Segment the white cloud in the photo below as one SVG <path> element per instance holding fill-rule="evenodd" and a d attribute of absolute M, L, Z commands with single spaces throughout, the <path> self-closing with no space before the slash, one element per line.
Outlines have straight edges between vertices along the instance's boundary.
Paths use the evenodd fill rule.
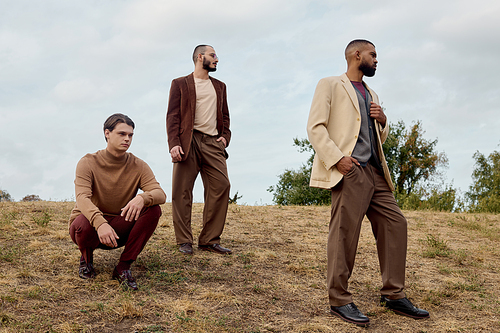
<path fill-rule="evenodd" d="M 343 53 L 346 43 L 355 38 L 368 38 L 376 44 L 380 62 L 377 76 L 366 80 L 380 95 L 391 121 L 402 119 L 408 124 L 421 119 L 428 139 L 439 138 L 438 149 L 445 152 L 450 160 L 449 179 L 454 178 L 456 186 L 466 189 L 470 181 L 473 151 L 479 150 L 486 154 L 497 148 L 499 119 L 496 115 L 500 93 L 494 70 L 500 50 L 500 5 L 495 1 L 365 1 L 286 1 L 282 0 L 234 1 L 143 1 L 73 2 L 53 0 L 44 2 L 0 2 L 3 9 L 0 13 L 0 142 L 0 187 L 7 190 L 18 200 L 28 194 L 37 194 L 44 198 L 66 199 L 73 195 L 74 166 L 83 155 L 103 148 L 102 123 L 111 113 L 120 112 L 130 115 L 137 126 L 132 152 L 150 164 L 166 192 L 170 192 L 171 165 L 166 146 L 165 113 L 171 79 L 192 72 L 191 52 L 196 44 L 212 43 L 221 59 L 218 71 L 213 75 L 226 82 L 232 119 L 233 139 L 229 148 L 229 170 L 233 190 L 243 195 L 242 201 L 250 204 L 271 202 L 271 195 L 265 189 L 277 182 L 277 175 L 287 168 L 297 168 L 308 157 L 297 152 L 291 143 L 294 137 L 306 137 L 305 125 L 313 92 L 320 77 L 341 74 L 346 68 Z M 203 200 L 199 183 L 195 197 L 198 202 Z"/>

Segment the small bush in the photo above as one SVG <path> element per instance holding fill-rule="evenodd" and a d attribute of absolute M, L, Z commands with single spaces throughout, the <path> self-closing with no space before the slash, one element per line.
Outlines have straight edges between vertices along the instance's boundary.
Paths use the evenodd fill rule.
<path fill-rule="evenodd" d="M 425 252 L 424 250 L 423 256 L 429 258 L 433 258 L 437 256 L 442 257 L 449 257 L 452 251 L 448 248 L 446 241 L 442 240 L 437 237 L 433 235 L 429 235 L 428 234 L 427 239 L 425 242 L 427 243 L 427 248 Z"/>
<path fill-rule="evenodd" d="M 43 227 L 47 226 L 51 219 L 52 218 L 50 214 L 46 211 L 44 211 L 41 216 L 35 215 L 32 216 L 32 220 L 38 225 L 42 227 Z"/>
<path fill-rule="evenodd" d="M 25 202 L 40 201 L 41 201 L 41 199 L 38 195 L 32 194 L 30 195 L 26 195 L 21 201 Z"/>

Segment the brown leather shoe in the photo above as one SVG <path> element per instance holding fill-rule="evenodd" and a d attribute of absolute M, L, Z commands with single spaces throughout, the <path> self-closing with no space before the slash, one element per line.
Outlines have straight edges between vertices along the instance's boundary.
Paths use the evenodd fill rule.
<path fill-rule="evenodd" d="M 132 276 L 130 270 L 124 270 L 119 273 L 115 266 L 114 272 L 113 270 L 112 278 L 117 280 L 121 283 L 120 284 L 128 287 L 133 290 L 138 290 L 138 286 L 135 280 Z"/>
<path fill-rule="evenodd" d="M 179 250 L 182 253 L 192 255 L 193 253 L 193 249 L 192 244 L 188 243 L 184 243 L 180 245 Z"/>
<path fill-rule="evenodd" d="M 83 279 L 90 279 L 95 277 L 96 275 L 96 273 L 92 262 L 88 263 L 86 263 L 82 256 L 82 258 L 80 260 L 79 273 L 79 277 Z"/>
<path fill-rule="evenodd" d="M 201 250 L 208 251 L 220 254 L 231 254 L 232 252 L 230 249 L 222 247 L 220 244 L 213 244 L 211 245 L 198 245 L 198 248 Z"/>

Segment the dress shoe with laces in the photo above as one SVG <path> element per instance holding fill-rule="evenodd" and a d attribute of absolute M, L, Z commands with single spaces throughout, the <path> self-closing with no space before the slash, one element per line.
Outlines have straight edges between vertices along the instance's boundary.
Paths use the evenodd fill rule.
<path fill-rule="evenodd" d="M 96 275 L 96 273 L 92 262 L 88 263 L 87 264 L 83 258 L 80 259 L 79 273 L 79 277 L 83 279 L 90 279 L 95 277 Z"/>
<path fill-rule="evenodd" d="M 181 253 L 188 254 L 192 255 L 193 253 L 193 249 L 192 244 L 188 243 L 184 243 L 180 245 L 179 250 Z"/>
<path fill-rule="evenodd" d="M 232 252 L 231 250 L 223 247 L 219 244 L 213 244 L 211 245 L 198 245 L 198 248 L 201 250 L 208 251 L 220 254 L 231 254 Z"/>
<path fill-rule="evenodd" d="M 415 307 L 406 297 L 401 299 L 393 300 L 389 299 L 385 296 L 381 296 L 381 305 L 391 310 L 397 314 L 409 317 L 416 319 L 422 319 L 429 318 L 430 316 L 428 311 Z"/>
<path fill-rule="evenodd" d="M 351 303 L 341 306 L 337 307 L 331 306 L 330 312 L 334 315 L 338 317 L 347 322 L 355 324 L 359 326 L 365 327 L 370 325 L 369 318 L 364 315 L 356 306 L 352 301 Z"/>
<path fill-rule="evenodd" d="M 116 268 L 115 268 L 112 275 L 112 278 L 117 280 L 121 283 L 120 284 L 125 286 L 133 290 L 137 290 L 138 286 L 135 280 L 132 276 L 130 270 L 124 270 L 120 272 L 118 272 Z"/>

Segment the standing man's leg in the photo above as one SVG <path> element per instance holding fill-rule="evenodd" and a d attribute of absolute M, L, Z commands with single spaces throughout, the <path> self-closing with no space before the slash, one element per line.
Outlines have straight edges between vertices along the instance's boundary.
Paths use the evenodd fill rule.
<path fill-rule="evenodd" d="M 177 245 L 187 244 L 193 244 L 193 238 L 191 226 L 191 221 L 193 194 L 192 193 L 195 181 L 200 169 L 198 157 L 198 148 L 194 142 L 194 135 L 190 151 L 188 154 L 187 159 L 181 162 L 173 163 L 172 184 L 172 216 Z"/>
<path fill-rule="evenodd" d="M 352 169 L 345 175 L 339 184 L 332 188 L 332 208 L 328 242 L 328 257 L 327 282 L 329 294 L 330 310 L 332 314 L 337 316 L 343 320 L 361 326 L 369 326 L 369 319 L 357 308 L 352 299 L 352 295 L 348 290 L 348 281 L 353 271 L 355 259 L 362 221 L 373 193 L 373 184 L 366 176 L 366 168 L 359 166 L 353 165 Z"/>
<path fill-rule="evenodd" d="M 204 186 L 204 194 L 205 204 L 203 214 L 203 228 L 199 237 L 199 245 L 204 246 L 218 244 L 220 243 L 220 237 L 223 231 L 226 219 L 229 200 L 230 184 L 227 169 L 224 144 L 213 136 L 203 135 L 198 143 L 200 148 L 202 163 L 201 174 Z"/>
<path fill-rule="evenodd" d="M 393 195 L 388 186 L 383 176 L 382 172 L 371 166 L 375 190 L 372 201 L 368 210 L 367 215 L 371 222 L 373 231 L 376 241 L 383 284 L 381 291 L 381 304 L 398 314 L 410 317 L 416 319 L 424 319 L 430 316 L 428 311 L 415 307 L 405 296 L 404 289 L 407 246 L 407 221 L 398 206 Z"/>
<path fill-rule="evenodd" d="M 407 222 L 405 218 L 397 204 L 393 194 L 384 178 L 382 173 L 374 167 L 369 165 L 375 186 L 375 190 L 367 214 L 372 226 L 372 230 L 376 240 L 378 254 L 383 284 L 381 294 L 391 299 L 399 299 L 405 297 L 404 291 L 406 258 L 407 248 Z"/>
<path fill-rule="evenodd" d="M 342 178 L 344 179 L 332 189 L 332 206 L 327 249 L 328 258 L 327 277 L 327 283 L 329 294 L 330 305 L 337 307 L 352 303 L 352 296 L 348 289 L 348 282 L 353 270 L 361 226 L 362 221 L 369 204 L 373 191 L 372 183 L 365 176 L 365 168 L 359 166 L 353 165 L 353 169 Z"/>

